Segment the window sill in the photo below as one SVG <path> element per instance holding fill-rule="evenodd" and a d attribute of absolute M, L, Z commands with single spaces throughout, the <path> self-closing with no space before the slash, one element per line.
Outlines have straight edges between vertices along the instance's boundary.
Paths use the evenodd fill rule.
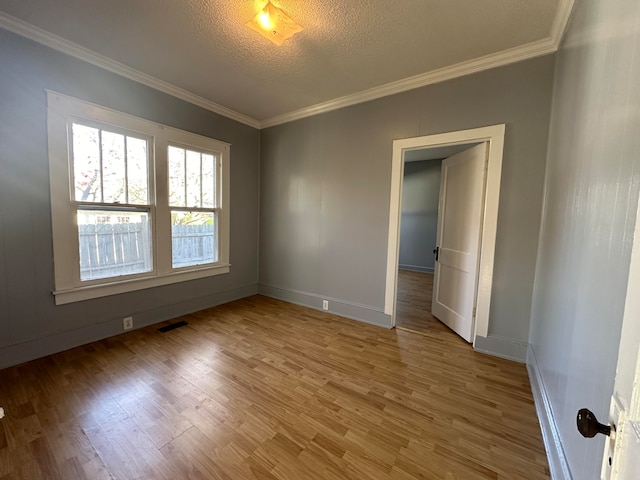
<path fill-rule="evenodd" d="M 220 265 L 215 267 L 175 272 L 168 275 L 133 279 L 95 285 L 76 287 L 71 289 L 59 290 L 53 292 L 55 299 L 55 304 L 60 305 L 125 293 L 166 285 L 228 273 L 230 269 L 230 265 Z"/>

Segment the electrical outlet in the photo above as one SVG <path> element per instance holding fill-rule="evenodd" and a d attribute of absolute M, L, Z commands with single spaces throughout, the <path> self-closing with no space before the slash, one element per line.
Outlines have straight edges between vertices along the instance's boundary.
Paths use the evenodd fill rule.
<path fill-rule="evenodd" d="M 328 300 L 323 300 L 322 302 L 322 306 L 323 310 L 328 310 L 329 308 L 329 304 Z"/>
<path fill-rule="evenodd" d="M 133 328 L 133 317 L 129 316 L 130 317 L 125 317 L 123 320 L 123 326 L 124 330 L 128 330 Z"/>

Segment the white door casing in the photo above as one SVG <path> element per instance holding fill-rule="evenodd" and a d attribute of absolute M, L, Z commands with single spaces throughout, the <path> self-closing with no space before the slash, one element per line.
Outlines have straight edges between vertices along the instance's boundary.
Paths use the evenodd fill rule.
<path fill-rule="evenodd" d="M 458 145 L 476 144 L 482 142 L 488 142 L 488 151 L 487 172 L 485 185 L 481 248 L 480 252 L 475 327 L 474 336 L 487 337 L 489 329 L 489 313 L 492 288 L 499 199 L 505 129 L 504 123 L 490 126 L 418 137 L 395 140 L 393 146 L 390 198 L 388 246 L 384 313 L 392 316 L 392 325 L 395 327 L 400 224 L 402 181 L 405 152 L 413 150 Z"/>
<path fill-rule="evenodd" d="M 482 222 L 486 157 L 486 142 L 445 159 L 442 163 L 438 217 L 437 238 L 438 258 L 435 265 L 433 289 L 432 314 L 468 342 L 473 342 L 475 304 Z"/>
<path fill-rule="evenodd" d="M 625 306 L 614 388 L 609 415 L 609 423 L 615 426 L 616 432 L 605 444 L 601 474 L 602 480 L 633 480 L 640 479 L 640 294 L 640 224 L 640 203 L 637 212 Z"/>

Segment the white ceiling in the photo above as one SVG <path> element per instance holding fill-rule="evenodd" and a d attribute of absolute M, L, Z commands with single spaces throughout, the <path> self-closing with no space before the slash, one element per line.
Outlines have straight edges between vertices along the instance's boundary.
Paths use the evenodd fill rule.
<path fill-rule="evenodd" d="M 440 147 L 428 147 L 428 148 L 405 151 L 404 157 L 405 163 L 410 162 L 432 160 L 440 160 L 445 159 L 479 144 L 479 143 L 470 143 L 465 144 Z"/>
<path fill-rule="evenodd" d="M 395 1 L 367 0 L 272 0 L 305 29 L 279 47 L 265 39 L 245 25 L 267 1 L 258 0 L 0 0 L 0 26 L 16 32 L 171 93 L 256 126 L 270 125 L 523 59 L 556 51 L 574 0 L 409 0 Z"/>

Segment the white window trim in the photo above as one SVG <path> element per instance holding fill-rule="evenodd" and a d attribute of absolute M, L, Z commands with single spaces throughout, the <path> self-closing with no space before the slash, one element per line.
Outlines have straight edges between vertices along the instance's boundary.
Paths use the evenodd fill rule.
<path fill-rule="evenodd" d="M 227 273 L 230 271 L 229 256 L 230 214 L 230 144 L 140 118 L 47 90 L 49 161 L 55 286 L 53 293 L 57 305 L 113 295 Z M 70 181 L 71 176 L 68 140 L 69 122 L 75 119 L 85 119 L 143 134 L 153 139 L 150 151 L 149 173 L 155 193 L 152 203 L 155 213 L 152 225 L 153 233 L 153 270 L 149 273 L 121 279 L 109 278 L 98 284 L 81 283 L 79 279 L 79 258 L 77 228 Z M 171 252 L 171 231 L 168 202 L 154 199 L 168 199 L 167 154 L 169 143 L 184 145 L 215 152 L 220 156 L 219 169 L 219 229 L 218 236 L 219 254 L 217 264 L 172 269 Z"/>

